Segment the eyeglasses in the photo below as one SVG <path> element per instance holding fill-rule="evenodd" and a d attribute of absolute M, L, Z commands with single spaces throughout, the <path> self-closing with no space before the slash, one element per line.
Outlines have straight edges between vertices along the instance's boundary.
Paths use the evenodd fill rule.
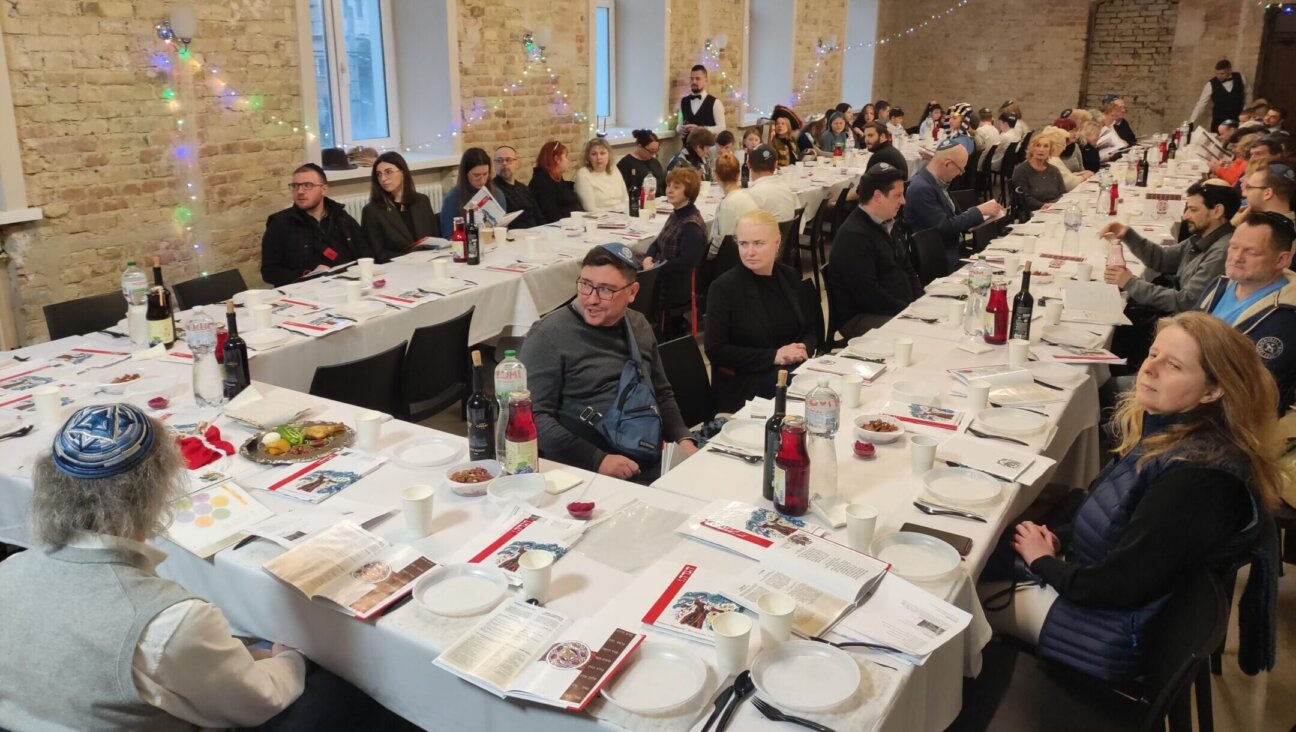
<path fill-rule="evenodd" d="M 389 169 L 380 170 L 376 172 L 377 177 L 384 179 L 392 177 L 400 173 L 399 169 L 393 168 Z"/>
<path fill-rule="evenodd" d="M 597 292 L 599 299 L 605 301 L 612 299 L 613 296 L 631 286 L 633 282 L 627 285 L 617 288 L 606 285 L 597 285 L 585 280 L 581 279 L 577 281 L 577 292 L 582 296 L 587 296 L 592 293 Z"/>
<path fill-rule="evenodd" d="M 519 158 L 515 157 L 495 157 L 494 160 L 497 165 L 503 165 L 518 162 Z"/>
<path fill-rule="evenodd" d="M 318 187 L 321 188 L 325 185 L 312 182 L 304 182 L 298 183 L 294 182 L 287 185 L 291 191 L 303 190 L 308 192 L 313 190 Z"/>
<path fill-rule="evenodd" d="M 952 159 L 948 159 L 949 164 L 955 167 L 958 171 L 960 175 L 964 173 L 966 169 L 966 166 L 961 166 L 956 162 Z"/>
<path fill-rule="evenodd" d="M 1263 190 L 1272 188 L 1272 186 L 1268 186 L 1262 185 L 1258 186 L 1254 186 L 1244 182 L 1243 187 L 1244 192 L 1248 192 L 1254 190 Z"/>

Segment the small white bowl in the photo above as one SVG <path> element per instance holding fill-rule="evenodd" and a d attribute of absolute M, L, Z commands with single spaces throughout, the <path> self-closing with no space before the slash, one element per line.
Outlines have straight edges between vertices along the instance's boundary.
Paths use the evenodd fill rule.
<path fill-rule="evenodd" d="M 502 474 L 502 468 L 496 460 L 488 459 L 461 463 L 448 467 L 445 472 L 445 481 L 457 495 L 471 497 L 481 496 L 486 494 L 491 483 Z M 489 480 L 477 483 L 462 483 L 454 481 L 451 477 L 454 473 L 475 467 L 481 467 L 488 471 L 493 477 Z"/>
<path fill-rule="evenodd" d="M 856 436 L 859 440 L 876 444 L 889 444 L 900 438 L 905 432 L 903 424 L 894 418 L 880 414 L 866 414 L 855 418 L 854 423 Z M 896 427 L 896 430 L 888 432 L 877 432 L 866 429 L 862 425 L 877 419 Z"/>
<path fill-rule="evenodd" d="M 545 494 L 546 488 L 546 479 L 544 475 L 539 473 L 524 473 L 526 474 L 503 475 L 490 482 L 487 491 L 488 498 L 494 505 L 502 505 L 511 501 L 516 501 L 528 504 L 535 505 L 538 498 Z"/>
<path fill-rule="evenodd" d="M 916 404 L 925 405 L 936 405 L 939 394 L 939 388 L 926 383 L 914 381 L 900 381 L 892 385 L 892 395 L 897 399 Z"/>

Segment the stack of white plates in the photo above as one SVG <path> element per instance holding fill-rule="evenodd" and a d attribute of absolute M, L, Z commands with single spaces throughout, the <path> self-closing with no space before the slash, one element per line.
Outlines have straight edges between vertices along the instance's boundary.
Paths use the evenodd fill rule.
<path fill-rule="evenodd" d="M 600 693 L 609 702 L 631 713 L 647 715 L 665 715 L 687 707 L 699 707 L 709 696 L 708 692 L 714 685 L 708 665 L 696 655 L 675 645 L 645 640 L 638 649 L 629 664 Z"/>

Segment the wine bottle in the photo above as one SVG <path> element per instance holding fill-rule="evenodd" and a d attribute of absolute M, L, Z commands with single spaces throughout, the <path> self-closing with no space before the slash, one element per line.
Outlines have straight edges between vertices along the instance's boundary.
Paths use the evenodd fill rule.
<path fill-rule="evenodd" d="M 481 261 L 480 231 L 476 219 L 476 213 L 471 207 L 468 211 L 467 223 L 465 231 L 466 241 L 466 263 L 469 265 L 479 265 Z"/>
<path fill-rule="evenodd" d="M 765 427 L 764 462 L 762 482 L 762 496 L 768 500 L 774 500 L 774 476 L 775 462 L 781 442 L 781 425 L 786 413 L 786 402 L 788 371 L 784 369 L 780 369 L 777 377 L 774 410 L 772 415 L 767 419 Z"/>
<path fill-rule="evenodd" d="M 1026 260 L 1022 278 L 1022 285 L 1020 290 L 1013 299 L 1010 339 L 1030 340 L 1030 329 L 1033 315 L 1034 299 L 1029 290 L 1031 271 L 1031 262 Z"/>
<path fill-rule="evenodd" d="M 1109 195 L 1108 216 L 1117 216 L 1117 204 L 1119 196 L 1119 188 L 1117 183 L 1114 180 L 1108 191 Z"/>
<path fill-rule="evenodd" d="M 249 359 L 247 345 L 238 333 L 238 329 L 234 301 L 229 299 L 226 303 L 226 315 L 228 336 L 222 349 L 224 373 L 223 385 L 225 399 L 230 401 L 250 385 Z"/>
<path fill-rule="evenodd" d="M 493 408 L 494 401 L 483 391 L 482 357 L 479 350 L 473 350 L 471 354 L 472 366 L 472 392 L 466 404 L 466 413 L 468 428 L 469 460 L 495 459 L 495 440 Z"/>
<path fill-rule="evenodd" d="M 638 217 L 640 205 L 640 187 L 637 185 L 632 185 L 628 190 L 628 211 L 629 217 L 633 219 Z"/>
<path fill-rule="evenodd" d="M 175 343 L 175 334 L 174 321 L 165 289 L 156 285 L 148 289 L 146 315 L 148 339 L 150 345 L 161 344 L 169 348 Z"/>
<path fill-rule="evenodd" d="M 173 293 L 164 285 L 160 257 L 155 256 L 152 263 L 154 278 L 154 286 L 162 289 L 165 294 L 165 299 L 170 321 L 171 336 L 170 340 L 163 342 L 168 348 L 174 344 L 175 320 L 175 302 Z"/>
<path fill-rule="evenodd" d="M 1149 169 L 1148 156 L 1148 150 L 1146 147 L 1143 152 L 1142 160 L 1137 163 L 1136 186 L 1142 188 L 1146 188 L 1148 184 Z"/>

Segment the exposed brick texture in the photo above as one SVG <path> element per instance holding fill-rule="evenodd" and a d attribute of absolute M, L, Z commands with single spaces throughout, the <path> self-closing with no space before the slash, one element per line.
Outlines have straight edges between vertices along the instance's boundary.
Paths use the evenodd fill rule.
<path fill-rule="evenodd" d="M 1088 75 L 1083 104 L 1091 108 L 1099 108 L 1103 95 L 1116 93 L 1125 97 L 1129 110 L 1129 120 L 1134 130 L 1160 130 L 1167 126 L 1167 106 L 1174 101 L 1165 94 L 1165 78 L 1150 72 L 1169 67 L 1179 5 L 1177 0 L 1151 2 L 1144 0 L 1104 0 L 1096 4 L 1092 25 L 1092 38 L 1089 46 Z"/>

